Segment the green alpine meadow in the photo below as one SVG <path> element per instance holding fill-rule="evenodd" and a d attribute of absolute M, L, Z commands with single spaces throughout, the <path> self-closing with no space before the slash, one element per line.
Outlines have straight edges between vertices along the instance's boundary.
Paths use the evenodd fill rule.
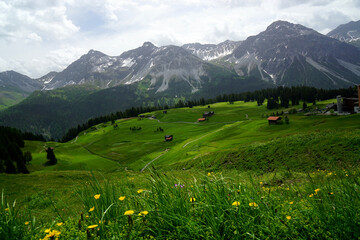
<path fill-rule="evenodd" d="M 79 132 L 76 137 L 66 142 L 36 141 L 25 140 L 21 151 L 31 153 L 31 159 L 25 164 L 30 174 L 0 174 L 1 191 L 0 214 L 0 239 L 323 239 L 359 239 L 360 175 L 359 169 L 360 149 L 360 114 L 336 115 L 331 111 L 327 114 L 321 113 L 330 104 L 335 103 L 336 99 L 307 104 L 305 109 L 303 103 L 286 108 L 270 109 L 253 101 L 221 102 L 203 105 L 145 112 L 136 117 L 118 119 L 98 124 Z M 270 117 L 280 120 L 273 125 Z"/>

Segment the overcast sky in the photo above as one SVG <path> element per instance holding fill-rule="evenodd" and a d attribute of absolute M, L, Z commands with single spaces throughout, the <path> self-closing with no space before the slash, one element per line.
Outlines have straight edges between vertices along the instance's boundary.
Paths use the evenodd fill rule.
<path fill-rule="evenodd" d="M 268 25 L 277 20 L 285 20 L 312 28 L 324 34 L 341 24 L 359 20 L 360 14 L 360 0 L 62 0 L 0 0 L 0 71 L 14 70 L 34 78 L 40 77 L 51 71 L 60 71 L 91 49 L 97 50 L 111 56 L 117 56 L 125 51 L 139 47 L 146 41 L 150 41 L 158 46 L 173 44 L 178 45 L 195 42 L 206 43 L 219 43 L 226 40 L 243 40 L 250 36 L 265 30 Z"/>

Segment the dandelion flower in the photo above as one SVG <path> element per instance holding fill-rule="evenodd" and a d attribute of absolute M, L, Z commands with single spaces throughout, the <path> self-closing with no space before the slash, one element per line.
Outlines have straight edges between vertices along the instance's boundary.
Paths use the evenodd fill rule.
<path fill-rule="evenodd" d="M 257 207 L 258 205 L 254 202 L 252 202 L 248 204 L 250 205 L 248 206 L 253 207 Z"/>
<path fill-rule="evenodd" d="M 133 215 L 134 213 L 134 211 L 132 210 L 127 210 L 129 211 L 125 211 L 124 215 Z"/>
<path fill-rule="evenodd" d="M 291 216 L 286 216 L 287 221 L 288 220 L 291 220 Z"/>
<path fill-rule="evenodd" d="M 207 175 L 208 176 L 210 177 L 211 175 L 210 171 Z"/>
<path fill-rule="evenodd" d="M 190 202 L 195 202 L 196 201 L 195 197 L 191 197 L 190 200 Z"/>
<path fill-rule="evenodd" d="M 143 211 L 138 214 L 140 216 L 144 216 L 148 214 L 150 212 L 146 211 Z"/>
<path fill-rule="evenodd" d="M 50 239 L 48 238 L 53 239 L 54 237 L 58 237 L 61 233 L 60 231 L 54 230 L 50 232 L 46 235 L 45 239 Z"/>
<path fill-rule="evenodd" d="M 288 204 L 292 204 L 291 205 L 295 202 L 292 201 Z"/>
<path fill-rule="evenodd" d="M 319 188 L 314 190 L 315 194 L 316 194 L 321 190 Z"/>
<path fill-rule="evenodd" d="M 94 211 L 95 207 L 93 205 L 93 207 L 89 209 L 89 213 L 90 212 Z"/>
<path fill-rule="evenodd" d="M 52 230 L 51 229 L 47 229 L 43 232 L 48 233 Z"/>
<path fill-rule="evenodd" d="M 143 192 L 145 190 L 141 189 L 138 189 L 140 190 L 137 190 L 138 195 L 139 194 Z"/>
<path fill-rule="evenodd" d="M 9 208 L 5 208 L 5 211 L 9 211 Z"/>
<path fill-rule="evenodd" d="M 119 199 L 121 201 L 123 201 L 125 198 L 125 196 L 120 196 Z"/>
<path fill-rule="evenodd" d="M 263 185 L 263 182 L 261 180 L 260 185 Z"/>
<path fill-rule="evenodd" d="M 313 196 L 313 194 L 310 194 L 309 197 L 312 198 Z"/>
<path fill-rule="evenodd" d="M 56 224 L 58 225 L 56 226 L 62 226 L 64 224 L 61 222 Z"/>
<path fill-rule="evenodd" d="M 333 195 L 335 193 L 331 192 L 330 191 L 330 195 Z"/>
<path fill-rule="evenodd" d="M 29 225 L 29 221 L 27 221 L 26 220 L 25 225 Z"/>
<path fill-rule="evenodd" d="M 92 229 L 98 227 L 98 225 L 92 225 L 88 226 L 88 229 Z"/>
<path fill-rule="evenodd" d="M 238 207 L 240 204 L 240 202 L 238 201 L 236 201 L 232 203 L 232 206 L 234 206 Z"/>
<path fill-rule="evenodd" d="M 99 199 L 100 198 L 100 194 L 98 194 L 94 195 L 95 200 L 96 199 Z"/>

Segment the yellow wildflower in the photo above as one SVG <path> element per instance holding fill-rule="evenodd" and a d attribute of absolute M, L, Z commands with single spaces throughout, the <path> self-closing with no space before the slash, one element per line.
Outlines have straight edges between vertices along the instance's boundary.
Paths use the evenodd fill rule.
<path fill-rule="evenodd" d="M 47 238 L 54 239 L 52 238 L 57 237 L 62 233 L 60 231 L 54 230 L 50 232 L 44 237 Z"/>
<path fill-rule="evenodd" d="M 313 194 L 310 194 L 309 196 L 310 198 L 313 197 Z"/>
<path fill-rule="evenodd" d="M 100 198 L 100 194 L 98 194 L 94 195 L 95 200 L 96 199 L 99 199 Z"/>
<path fill-rule="evenodd" d="M 5 208 L 5 211 L 9 211 L 9 208 Z"/>
<path fill-rule="evenodd" d="M 134 211 L 132 210 L 127 210 L 129 211 L 125 211 L 124 215 L 133 215 L 134 213 Z"/>
<path fill-rule="evenodd" d="M 141 189 L 138 189 L 140 190 L 137 190 L 138 195 L 139 194 L 143 192 L 145 190 Z"/>
<path fill-rule="evenodd" d="M 232 203 L 232 206 L 236 206 L 236 207 L 240 205 L 240 202 L 238 201 L 236 201 Z"/>
<path fill-rule="evenodd" d="M 207 176 L 211 176 L 211 175 L 210 171 L 207 175 Z"/>
<path fill-rule="evenodd" d="M 190 200 L 190 202 L 195 202 L 196 201 L 195 197 L 191 197 Z"/>
<path fill-rule="evenodd" d="M 89 218 L 88 214 L 87 216 L 86 214 L 85 218 Z"/>
<path fill-rule="evenodd" d="M 95 207 L 93 205 L 93 207 L 89 209 L 89 213 L 90 212 L 94 211 Z"/>
<path fill-rule="evenodd" d="M 138 214 L 140 216 L 144 216 L 148 214 L 150 212 L 146 211 L 143 211 Z"/>
<path fill-rule="evenodd" d="M 92 229 L 98 227 L 98 225 L 92 225 L 88 226 L 88 229 Z"/>
<path fill-rule="evenodd" d="M 292 201 L 290 202 L 291 206 L 294 202 Z"/>
<path fill-rule="evenodd" d="M 260 185 L 263 185 L 263 182 L 261 180 Z"/>
<path fill-rule="evenodd" d="M 52 230 L 51 229 L 47 229 L 43 232 L 48 233 Z"/>
<path fill-rule="evenodd" d="M 316 195 L 320 190 L 319 188 L 314 190 Z"/>
<path fill-rule="evenodd" d="M 56 224 L 58 225 L 56 226 L 62 226 L 64 224 L 61 222 Z"/>
<path fill-rule="evenodd" d="M 29 225 L 29 221 L 27 221 L 26 220 L 25 225 Z"/>
<path fill-rule="evenodd" d="M 330 191 L 330 195 L 333 195 L 335 193 L 331 192 Z"/>
<path fill-rule="evenodd" d="M 291 220 L 291 216 L 286 216 L 287 221 L 288 220 Z"/>
<path fill-rule="evenodd" d="M 119 199 L 121 201 L 123 201 L 125 198 L 125 196 L 120 196 Z"/>
<path fill-rule="evenodd" d="M 257 207 L 258 206 L 255 202 L 251 202 L 250 204 L 249 202 L 249 206 L 253 207 Z"/>

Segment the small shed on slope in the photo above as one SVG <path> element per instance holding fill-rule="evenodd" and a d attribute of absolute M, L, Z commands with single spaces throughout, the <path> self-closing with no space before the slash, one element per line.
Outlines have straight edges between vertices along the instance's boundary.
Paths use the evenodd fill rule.
<path fill-rule="evenodd" d="M 282 123 L 281 119 L 283 118 L 276 116 L 271 116 L 267 118 L 267 119 L 269 123 L 269 125 L 273 125 L 280 124 Z"/>

